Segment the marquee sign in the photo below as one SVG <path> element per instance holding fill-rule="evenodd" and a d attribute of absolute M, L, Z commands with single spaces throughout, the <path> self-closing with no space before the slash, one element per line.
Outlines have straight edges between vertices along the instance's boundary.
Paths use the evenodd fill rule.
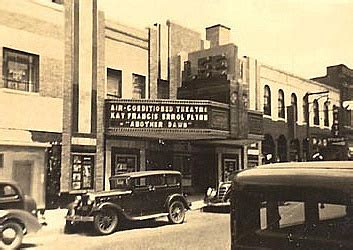
<path fill-rule="evenodd" d="M 125 129 L 134 130 L 142 129 L 147 130 L 191 130 L 213 129 L 227 131 L 229 122 L 228 120 L 229 112 L 227 105 L 206 101 L 196 101 L 144 100 L 106 100 L 106 126 L 108 129 L 121 130 Z"/>

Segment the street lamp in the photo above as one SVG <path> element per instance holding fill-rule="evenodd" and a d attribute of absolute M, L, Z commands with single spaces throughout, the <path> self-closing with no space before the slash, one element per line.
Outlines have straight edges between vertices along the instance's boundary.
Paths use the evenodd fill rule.
<path fill-rule="evenodd" d="M 307 147 L 307 161 L 311 160 L 311 156 L 312 146 L 310 131 L 310 123 L 309 104 L 309 96 L 314 95 L 326 94 L 330 92 L 327 89 L 326 91 L 314 92 L 307 92 L 304 97 L 305 105 L 305 111 L 306 129 L 306 134 L 308 142 Z"/>

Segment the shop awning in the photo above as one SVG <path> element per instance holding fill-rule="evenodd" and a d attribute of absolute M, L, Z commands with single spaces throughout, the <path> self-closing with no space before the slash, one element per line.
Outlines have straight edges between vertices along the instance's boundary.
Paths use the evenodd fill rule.
<path fill-rule="evenodd" d="M 152 130 L 144 129 L 122 128 L 115 128 L 113 129 L 109 129 L 105 132 L 107 136 L 128 137 L 149 138 L 169 140 L 194 140 L 217 139 L 226 139 L 229 135 L 229 131 L 224 131 L 208 129 L 186 129 L 188 130 L 183 129 L 177 130 L 179 129 L 168 129 Z"/>

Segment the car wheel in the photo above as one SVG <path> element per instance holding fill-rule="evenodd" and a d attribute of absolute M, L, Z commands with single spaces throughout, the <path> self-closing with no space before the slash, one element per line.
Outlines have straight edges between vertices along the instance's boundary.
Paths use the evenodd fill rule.
<path fill-rule="evenodd" d="M 1 237 L 0 245 L 0 249 L 14 249 L 19 248 L 22 242 L 23 236 L 23 231 L 22 226 L 15 222 L 8 222 L 3 225 L 2 233 L 0 233 Z"/>
<path fill-rule="evenodd" d="M 185 207 L 182 201 L 176 200 L 177 201 L 173 201 L 169 207 L 169 211 L 168 218 L 171 223 L 175 224 L 179 224 L 183 223 L 185 216 Z"/>
<path fill-rule="evenodd" d="M 114 210 L 110 209 L 104 209 L 98 213 L 94 216 L 94 222 L 95 230 L 100 234 L 105 235 L 110 234 L 117 228 L 119 219 L 117 214 Z"/>

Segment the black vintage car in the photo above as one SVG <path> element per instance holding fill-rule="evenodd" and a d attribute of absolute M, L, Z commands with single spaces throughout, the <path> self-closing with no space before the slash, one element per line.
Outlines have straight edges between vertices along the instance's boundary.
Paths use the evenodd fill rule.
<path fill-rule="evenodd" d="M 338 162 L 322 161 L 318 162 L 286 163 L 270 164 L 244 171 L 235 176 L 232 183 L 231 202 L 231 249 L 353 249 L 353 162 Z"/>
<path fill-rule="evenodd" d="M 190 208 L 190 204 L 183 195 L 181 182 L 182 178 L 180 172 L 174 171 L 164 171 L 146 171 L 127 173 L 114 176 L 110 178 L 110 191 L 106 191 L 89 193 L 76 197 L 75 201 L 69 205 L 68 213 L 66 217 L 66 222 L 65 231 L 70 232 L 74 231 L 76 226 L 81 223 L 93 223 L 95 230 L 100 234 L 109 234 L 115 231 L 123 220 L 145 220 L 152 219 L 163 216 L 168 216 L 170 222 L 176 224 L 183 223 L 185 216 L 185 211 Z"/>
<path fill-rule="evenodd" d="M 17 183 L 10 181 L 0 181 L 0 249 L 13 249 L 17 248 L 21 245 L 24 234 L 36 232 L 42 227 L 37 218 L 37 211 L 36 202 L 29 196 L 25 195 Z"/>

